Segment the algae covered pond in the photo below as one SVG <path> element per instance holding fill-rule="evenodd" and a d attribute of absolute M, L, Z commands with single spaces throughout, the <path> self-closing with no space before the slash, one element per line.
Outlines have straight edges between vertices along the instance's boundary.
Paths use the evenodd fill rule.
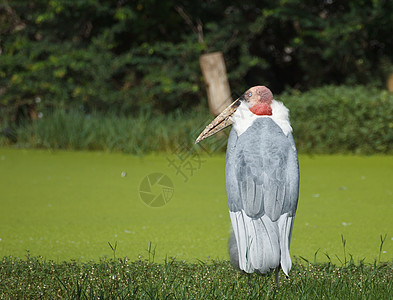
<path fill-rule="evenodd" d="M 158 263 L 167 257 L 190 261 L 213 259 L 228 259 L 227 244 L 230 229 L 225 190 L 225 155 L 184 157 L 178 154 L 162 154 L 139 157 L 115 153 L 51 151 L 7 149 L 0 149 L 0 257 L 11 255 L 24 257 L 27 251 L 34 255 L 57 261 L 73 259 L 84 261 L 95 260 L 105 256 L 127 257 L 132 260 L 141 257 L 153 256 Z M 318 250 L 317 261 L 326 261 L 328 254 L 333 261 L 344 260 L 342 237 L 346 240 L 345 251 L 348 260 L 351 254 L 356 262 L 364 258 L 369 263 L 380 257 L 382 261 L 391 261 L 393 257 L 393 156 L 300 156 L 301 183 L 298 210 L 295 222 L 291 247 L 291 255 L 314 261 L 314 255 Z M 386 238 L 380 255 L 381 236 Z M 108 243 L 117 246 L 114 254 Z M 154 184 L 155 180 L 161 180 L 161 186 Z"/>

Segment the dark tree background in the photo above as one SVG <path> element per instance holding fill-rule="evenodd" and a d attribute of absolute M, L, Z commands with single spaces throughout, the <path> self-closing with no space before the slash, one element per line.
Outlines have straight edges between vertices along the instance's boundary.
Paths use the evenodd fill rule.
<path fill-rule="evenodd" d="M 0 0 L 0 119 L 13 119 L 18 111 L 27 116 L 37 106 L 43 109 L 75 107 L 84 111 L 99 110 L 104 111 L 111 110 L 131 114 L 146 110 L 161 114 L 176 109 L 183 110 L 194 109 L 206 102 L 203 79 L 199 67 L 199 55 L 218 50 L 224 52 L 232 93 L 238 94 L 254 84 L 268 85 L 275 94 L 291 89 L 304 90 L 328 84 L 364 84 L 383 85 L 388 73 L 393 71 L 393 1 L 339 0 L 312 1 L 288 0 L 277 1 L 269 0 L 241 2 L 237 1 L 170 1 L 148 0 L 144 1 L 74 0 Z"/>

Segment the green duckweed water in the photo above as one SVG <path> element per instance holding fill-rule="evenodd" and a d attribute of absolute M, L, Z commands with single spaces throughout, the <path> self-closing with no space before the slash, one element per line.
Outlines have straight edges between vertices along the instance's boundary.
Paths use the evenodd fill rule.
<path fill-rule="evenodd" d="M 34 255 L 57 261 L 74 259 L 83 261 L 96 260 L 104 256 L 113 257 L 113 252 L 107 242 L 113 246 L 117 242 L 115 257 L 127 256 L 131 260 L 151 255 L 158 262 L 170 257 L 192 262 L 209 259 L 228 259 L 227 244 L 230 228 L 225 189 L 225 155 L 184 157 L 163 154 L 138 157 L 116 153 L 27 150 L 3 148 L 0 152 L 0 257 L 9 255 L 24 257 L 27 251 Z M 345 249 L 348 261 L 351 254 L 356 262 L 364 258 L 368 263 L 379 257 L 380 236 L 386 236 L 381 255 L 381 261 L 391 261 L 393 257 L 393 156 L 300 156 L 301 185 L 299 202 L 292 238 L 291 255 L 314 261 L 314 254 L 318 250 L 317 261 L 327 261 L 326 252 L 333 261 L 345 260 L 341 235 L 346 241 Z M 172 182 L 174 190 L 167 190 L 167 204 L 159 208 L 149 206 L 141 200 L 140 186 L 146 176 L 153 173 L 165 174 Z M 152 194 L 160 193 L 162 189 L 155 186 L 151 189 Z"/>

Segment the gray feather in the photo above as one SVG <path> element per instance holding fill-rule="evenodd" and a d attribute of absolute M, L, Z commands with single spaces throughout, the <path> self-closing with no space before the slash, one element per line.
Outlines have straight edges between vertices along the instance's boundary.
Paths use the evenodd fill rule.
<path fill-rule="evenodd" d="M 299 183 L 298 163 L 296 149 L 292 134 L 286 136 L 278 125 L 271 118 L 259 118 L 242 134 L 238 137 L 236 132 L 232 129 L 228 141 L 226 164 L 226 179 L 228 206 L 231 213 L 241 213 L 241 217 L 231 217 L 235 237 L 237 241 L 238 265 L 247 272 L 267 273 L 281 264 L 285 273 L 289 272 L 291 265 L 289 249 L 293 220 L 297 206 Z M 241 226 L 238 222 L 244 222 Z"/>

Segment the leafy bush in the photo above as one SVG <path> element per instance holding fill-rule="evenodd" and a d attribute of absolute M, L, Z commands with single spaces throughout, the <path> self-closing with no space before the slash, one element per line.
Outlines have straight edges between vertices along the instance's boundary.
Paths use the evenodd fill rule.
<path fill-rule="evenodd" d="M 373 82 L 381 87 L 387 72 L 392 72 L 393 24 L 392 1 L 301 1 L 295 0 L 279 1 L 265 0 L 260 2 L 246 3 L 235 1 L 166 1 L 150 0 L 146 1 L 50 0 L 22 0 L 17 1 L 3 1 L 0 5 L 0 122 L 6 119 L 19 123 L 18 119 L 34 116 L 37 106 L 62 109 L 81 108 L 88 112 L 113 110 L 117 112 L 132 114 L 145 110 L 167 113 L 174 109 L 189 110 L 205 102 L 204 86 L 198 62 L 199 55 L 206 52 L 224 51 L 230 83 L 234 94 L 239 94 L 250 86 L 261 83 L 268 86 L 276 93 L 294 87 L 303 91 L 323 84 L 362 83 Z M 187 16 L 179 14 L 180 8 Z"/>
<path fill-rule="evenodd" d="M 280 95 L 280 99 L 285 103 L 290 110 L 295 139 L 299 152 L 314 153 L 360 153 L 364 154 L 377 153 L 393 153 L 393 95 L 370 86 L 327 86 L 322 88 L 318 88 L 301 94 L 296 92 L 291 94 L 287 93 Z"/>
<path fill-rule="evenodd" d="M 176 151 L 184 149 L 212 152 L 225 151 L 226 140 L 229 129 L 220 134 L 207 139 L 195 146 L 194 142 L 197 136 L 213 118 L 206 108 L 185 113 L 178 111 L 166 114 L 140 113 L 134 116 L 119 115 L 112 112 L 108 113 L 95 112 L 88 114 L 80 110 L 56 110 L 31 123 L 27 123 L 17 130 L 18 146 L 58 149 L 80 149 L 114 151 L 139 154 L 155 151 Z M 351 87 L 345 86 L 328 86 L 303 93 L 295 92 L 282 94 L 276 97 L 290 109 L 291 121 L 299 153 L 355 153 L 360 154 L 383 153 L 393 153 L 393 95 L 372 87 L 360 86 Z M 9 141 L 3 137 L 0 141 L 0 145 L 6 145 Z"/>

